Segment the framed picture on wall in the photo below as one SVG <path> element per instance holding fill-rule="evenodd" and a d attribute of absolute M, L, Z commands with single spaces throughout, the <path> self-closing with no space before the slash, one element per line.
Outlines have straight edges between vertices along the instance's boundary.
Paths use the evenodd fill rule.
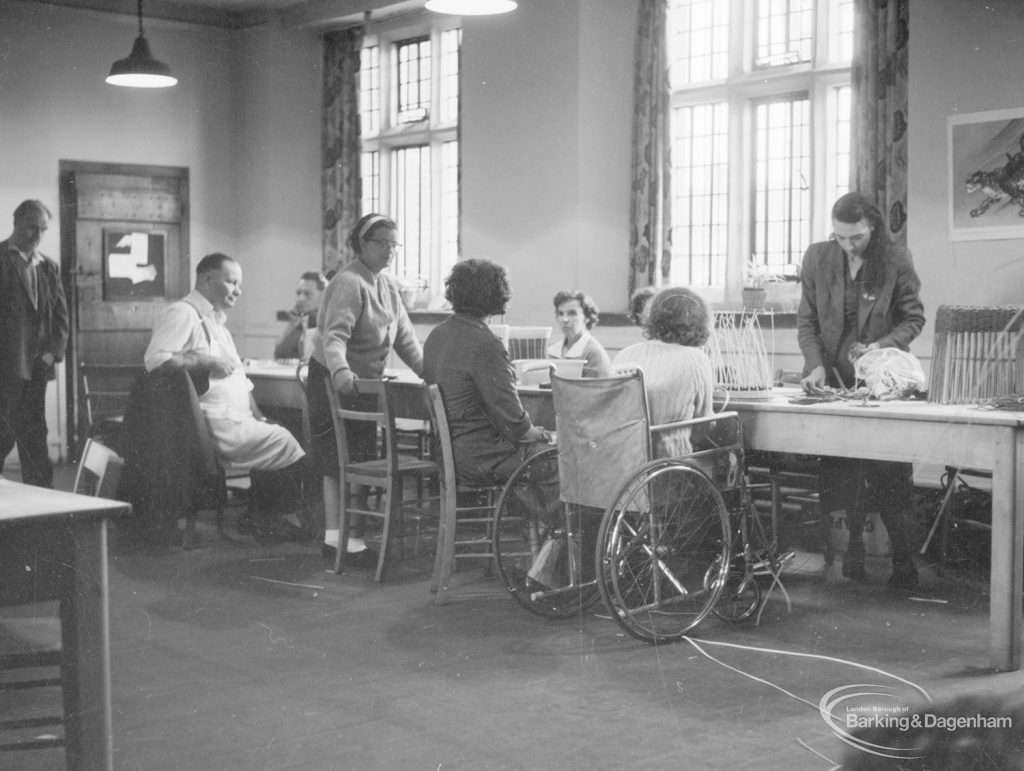
<path fill-rule="evenodd" d="M 949 116 L 948 121 L 948 139 L 950 180 L 949 199 L 950 237 L 952 241 L 968 240 L 1018 238 L 1024 236 L 1024 108 L 1010 109 Z"/>
<path fill-rule="evenodd" d="M 103 234 L 104 238 L 103 269 L 103 297 L 105 301 L 149 299 L 159 299 L 164 297 L 164 282 L 166 242 L 166 233 L 153 231 L 110 230 L 104 229 Z"/>

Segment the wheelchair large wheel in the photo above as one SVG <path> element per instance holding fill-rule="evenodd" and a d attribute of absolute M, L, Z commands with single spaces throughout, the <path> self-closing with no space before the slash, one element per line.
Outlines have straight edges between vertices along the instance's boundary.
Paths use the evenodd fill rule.
<path fill-rule="evenodd" d="M 593 569 L 592 557 L 602 510 L 566 504 L 560 500 L 557 448 L 551 448 L 529 458 L 519 467 L 506 484 L 497 502 L 494 535 L 494 552 L 500 574 L 512 596 L 526 609 L 540 616 L 558 618 L 574 615 L 589 607 L 599 596 Z"/>
<path fill-rule="evenodd" d="M 730 562 L 730 530 L 728 513 L 721 494 L 702 472 L 677 460 L 659 460 L 645 466 L 626 483 L 603 517 L 596 556 L 601 595 L 617 623 L 630 635 L 650 643 L 674 641 L 692 631 L 713 609 L 727 581 Z"/>

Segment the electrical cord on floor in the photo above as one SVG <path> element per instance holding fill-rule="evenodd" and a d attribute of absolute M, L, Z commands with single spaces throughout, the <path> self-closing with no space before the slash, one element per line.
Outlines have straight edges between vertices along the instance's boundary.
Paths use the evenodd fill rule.
<path fill-rule="evenodd" d="M 713 656 L 701 647 L 701 645 L 717 646 L 741 650 L 819 660 L 850 666 L 890 678 L 906 685 L 917 691 L 931 704 L 932 699 L 925 689 L 915 683 L 899 676 L 876 667 L 826 655 L 766 648 L 687 637 L 682 638 L 698 651 L 701 655 L 727 669 L 747 678 L 777 690 L 797 701 L 811 707 L 822 716 L 827 725 L 831 725 L 827 718 L 825 708 L 821 702 L 815 704 L 789 691 L 777 684 L 733 666 Z M 798 742 L 807 749 L 830 763 L 834 762 L 811 748 L 798 738 Z M 848 740 L 839 735 L 840 739 L 849 744 Z M 842 766 L 834 764 L 832 771 Z"/>

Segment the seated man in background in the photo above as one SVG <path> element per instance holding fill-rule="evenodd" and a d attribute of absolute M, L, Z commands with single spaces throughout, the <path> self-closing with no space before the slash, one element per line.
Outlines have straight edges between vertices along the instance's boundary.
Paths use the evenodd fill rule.
<path fill-rule="evenodd" d="M 251 511 L 259 540 L 278 540 L 288 535 L 291 528 L 277 516 L 281 505 L 298 507 L 301 503 L 300 464 L 305 454 L 296 438 L 284 427 L 266 422 L 251 398 L 252 385 L 246 375 L 232 337 L 225 325 L 226 313 L 241 295 L 242 269 L 236 261 L 225 254 L 213 253 L 204 257 L 196 267 L 196 286 L 186 297 L 169 305 L 159 318 L 145 354 L 146 371 L 179 369 L 209 375 L 209 387 L 199 395 L 200 405 L 210 429 L 216 454 L 227 470 L 289 472 L 276 478 L 253 475 Z M 292 501 L 281 501 L 289 493 Z"/>
<path fill-rule="evenodd" d="M 282 335 L 275 345 L 274 359 L 293 359 L 308 360 L 315 343 L 316 333 L 316 321 L 323 292 L 327 284 L 326 276 L 317 271 L 307 271 L 302 274 L 296 289 L 296 303 L 289 312 L 290 318 Z"/>

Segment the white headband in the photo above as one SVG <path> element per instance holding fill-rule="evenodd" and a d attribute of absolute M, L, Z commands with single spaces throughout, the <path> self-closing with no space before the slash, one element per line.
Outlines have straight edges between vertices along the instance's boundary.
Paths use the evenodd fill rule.
<path fill-rule="evenodd" d="M 359 242 L 363 241 L 366 235 L 371 228 L 377 224 L 388 219 L 388 218 L 382 215 L 372 215 L 363 225 L 360 229 L 358 237 Z"/>

